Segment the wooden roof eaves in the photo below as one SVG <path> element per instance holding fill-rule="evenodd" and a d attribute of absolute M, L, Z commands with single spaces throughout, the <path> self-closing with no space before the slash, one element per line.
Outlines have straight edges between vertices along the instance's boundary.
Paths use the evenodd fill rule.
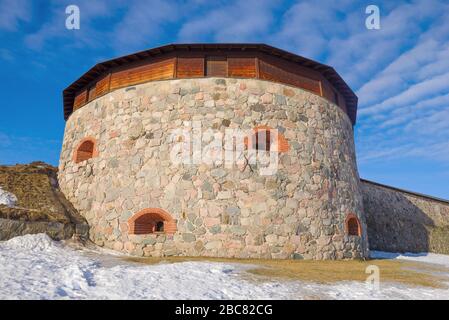
<path fill-rule="evenodd" d="M 235 49 L 245 50 L 249 49 L 264 52 L 299 64 L 318 71 L 336 87 L 340 91 L 343 93 L 347 101 L 353 101 L 355 110 L 358 99 L 355 94 L 334 69 L 331 67 L 301 56 L 261 43 L 248 43 L 244 44 L 238 43 L 208 44 L 202 43 L 197 43 L 193 44 L 169 44 L 155 48 L 141 51 L 128 55 L 105 61 L 97 64 L 69 86 L 66 89 L 80 88 L 80 85 L 85 83 L 85 81 L 92 81 L 98 74 L 103 73 L 114 67 L 118 67 L 124 64 L 142 60 L 179 49 L 186 49 L 190 51 L 193 49 L 199 50 L 214 49 L 220 49 L 227 48 L 228 50 Z M 64 102 L 67 94 L 74 94 L 74 91 L 69 91 L 63 90 Z M 351 119 L 354 124 L 355 119 L 353 115 Z M 65 120 L 69 115 L 65 113 Z"/>

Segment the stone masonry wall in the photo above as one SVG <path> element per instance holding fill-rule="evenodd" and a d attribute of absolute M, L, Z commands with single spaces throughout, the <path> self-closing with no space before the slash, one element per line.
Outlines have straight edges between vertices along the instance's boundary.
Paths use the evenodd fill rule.
<path fill-rule="evenodd" d="M 90 237 L 97 244 L 139 256 L 167 256 L 171 255 L 267 258 L 326 259 L 358 258 L 367 255 L 367 236 L 355 157 L 352 126 L 348 117 L 341 109 L 322 98 L 303 90 L 262 80 L 240 79 L 203 78 L 151 82 L 117 90 L 93 101 L 73 113 L 67 121 L 60 162 L 59 181 L 63 192 L 90 224 Z M 228 128 L 250 129 L 263 125 L 279 130 L 288 142 L 289 150 L 280 154 L 278 171 L 272 176 L 261 176 L 255 165 L 236 166 L 231 169 L 221 165 L 176 165 L 169 159 L 173 143 L 169 134 L 192 120 L 202 121 L 203 131 L 209 128 L 221 132 Z M 153 234 L 139 235 L 129 234 L 128 220 L 144 208 L 158 208 L 164 210 L 175 220 L 176 232 L 172 234 Z M 77 164 L 73 160 L 74 149 L 86 136 L 95 139 L 97 156 Z M 345 235 L 345 217 L 351 213 L 357 215 L 361 223 L 362 237 Z"/>
<path fill-rule="evenodd" d="M 441 201 L 427 197 L 391 188 L 367 181 L 362 181 L 362 188 L 364 203 L 365 215 L 367 223 L 370 249 L 394 252 L 432 252 L 449 254 L 449 202 Z"/>

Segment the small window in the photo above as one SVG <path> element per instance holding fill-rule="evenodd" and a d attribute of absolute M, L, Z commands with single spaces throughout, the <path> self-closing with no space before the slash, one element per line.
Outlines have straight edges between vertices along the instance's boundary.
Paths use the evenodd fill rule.
<path fill-rule="evenodd" d="M 252 132 L 244 138 L 244 143 L 246 148 L 251 148 L 254 150 L 260 150 L 274 152 L 289 152 L 289 144 L 284 135 L 277 130 L 265 125 L 261 125 L 252 129 Z"/>
<path fill-rule="evenodd" d="M 95 99 L 96 95 L 96 87 L 95 86 L 91 87 L 88 91 L 88 102 L 93 101 L 91 100 Z"/>
<path fill-rule="evenodd" d="M 268 151 L 270 151 L 271 147 L 271 143 L 270 130 L 258 130 L 255 135 L 253 139 L 253 148 L 257 150 Z"/>
<path fill-rule="evenodd" d="M 346 219 L 346 233 L 350 236 L 361 236 L 361 228 L 360 223 L 358 219 L 354 214 L 350 214 Z"/>
<path fill-rule="evenodd" d="M 206 70 L 206 75 L 209 76 L 222 77 L 226 77 L 228 72 L 228 68 L 227 61 L 226 57 L 207 57 Z"/>
<path fill-rule="evenodd" d="M 86 104 L 88 92 L 85 90 L 75 96 L 73 105 L 73 109 L 76 110 Z"/>
<path fill-rule="evenodd" d="M 172 234 L 176 232 L 176 222 L 169 214 L 162 210 L 155 208 L 150 209 L 145 209 L 136 214 L 128 220 L 129 233 L 138 235 L 158 233 L 163 233 Z"/>
<path fill-rule="evenodd" d="M 337 92 L 335 90 L 334 93 L 334 101 L 337 106 L 339 106 L 339 97 Z"/>
<path fill-rule="evenodd" d="M 76 149 L 75 151 L 74 158 L 75 163 L 79 163 L 83 161 L 87 160 L 96 156 L 95 144 L 96 146 L 95 140 L 91 139 L 92 138 L 87 138 L 82 141 Z"/>
<path fill-rule="evenodd" d="M 158 232 L 163 232 L 164 230 L 164 223 L 162 221 L 158 221 L 157 223 L 156 221 L 155 230 L 153 231 Z"/>

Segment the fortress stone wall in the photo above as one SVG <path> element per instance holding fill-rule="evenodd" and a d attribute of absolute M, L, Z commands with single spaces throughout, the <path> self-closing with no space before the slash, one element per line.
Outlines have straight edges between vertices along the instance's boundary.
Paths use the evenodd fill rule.
<path fill-rule="evenodd" d="M 72 113 L 67 120 L 59 170 L 59 180 L 62 191 L 90 224 L 90 238 L 99 245 L 139 256 L 168 256 L 173 255 L 258 258 L 336 259 L 365 257 L 368 253 L 368 242 L 359 177 L 357 171 L 351 122 L 342 109 L 325 99 L 301 89 L 257 79 L 202 78 L 194 79 L 155 81 L 116 90 L 94 100 Z M 174 143 L 171 133 L 175 130 L 184 127 L 190 121 L 201 121 L 203 131 L 209 129 L 223 133 L 230 128 L 251 130 L 261 126 L 277 129 L 289 147 L 279 153 L 279 161 L 276 173 L 272 175 L 261 175 L 256 165 L 247 164 L 228 168 L 223 165 L 193 164 L 174 164 L 170 156 Z M 134 223 L 146 218 L 164 220 L 164 231 L 139 234 L 144 225 Z M 95 151 L 92 158 L 84 160 L 74 153 L 83 141 L 89 141 L 94 145 Z M 347 222 L 350 217 L 358 219 L 360 235 L 349 235 Z"/>
<path fill-rule="evenodd" d="M 449 254 L 449 201 L 430 197 L 382 185 L 364 180 L 362 186 L 365 215 L 367 222 L 370 249 L 394 252 L 433 252 Z"/>

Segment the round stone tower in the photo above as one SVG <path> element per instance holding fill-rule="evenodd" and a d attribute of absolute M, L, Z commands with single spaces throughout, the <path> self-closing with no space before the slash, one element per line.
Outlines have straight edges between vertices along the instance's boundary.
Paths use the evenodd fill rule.
<path fill-rule="evenodd" d="M 358 99 L 333 68 L 263 44 L 177 44 L 152 49 L 98 64 L 63 91 L 66 126 L 59 168 L 59 182 L 64 193 L 90 224 L 90 239 L 99 245 L 140 256 L 167 256 L 174 255 L 253 258 L 340 259 L 365 257 L 368 253 L 366 229 L 354 148 L 353 133 Z"/>

